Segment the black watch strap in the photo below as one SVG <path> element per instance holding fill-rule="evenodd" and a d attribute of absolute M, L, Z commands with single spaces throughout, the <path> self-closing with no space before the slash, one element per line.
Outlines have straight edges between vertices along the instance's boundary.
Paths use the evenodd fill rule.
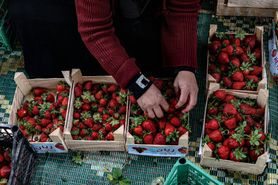
<path fill-rule="evenodd" d="M 136 99 L 137 99 L 147 91 L 152 84 L 152 82 L 146 77 L 141 73 L 137 75 L 131 80 L 127 86 L 128 90 L 130 90 L 132 92 Z"/>

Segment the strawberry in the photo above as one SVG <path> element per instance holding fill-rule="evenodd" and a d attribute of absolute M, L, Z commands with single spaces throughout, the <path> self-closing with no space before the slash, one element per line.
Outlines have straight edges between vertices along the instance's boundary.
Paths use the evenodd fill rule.
<path fill-rule="evenodd" d="M 148 134 L 143 137 L 143 142 L 146 144 L 153 144 L 153 135 L 152 134 Z"/>
<path fill-rule="evenodd" d="M 249 105 L 244 103 L 241 103 L 240 105 L 240 109 L 243 114 L 252 115 L 256 114 L 256 109 Z"/>
<path fill-rule="evenodd" d="M 265 111 L 265 109 L 263 108 L 258 108 L 257 107 L 255 116 L 259 117 L 264 115 Z"/>
<path fill-rule="evenodd" d="M 98 91 L 95 95 L 95 99 L 99 100 L 103 98 L 103 94 L 102 91 Z"/>
<path fill-rule="evenodd" d="M 215 146 L 212 142 L 208 142 L 207 144 L 209 148 L 213 151 L 215 150 Z"/>
<path fill-rule="evenodd" d="M 93 140 L 98 140 L 99 138 L 99 134 L 96 132 L 92 132 L 91 136 Z"/>
<path fill-rule="evenodd" d="M 210 134 L 213 130 L 206 128 L 205 129 L 205 134 Z"/>
<path fill-rule="evenodd" d="M 82 110 L 85 111 L 90 111 L 91 107 L 90 104 L 86 103 L 83 103 L 81 107 Z"/>
<path fill-rule="evenodd" d="M 249 80 L 252 80 L 252 82 L 257 83 L 259 82 L 259 78 L 257 76 L 253 75 L 246 75 L 245 78 Z"/>
<path fill-rule="evenodd" d="M 216 119 L 212 119 L 206 123 L 205 126 L 207 128 L 213 130 L 215 130 L 219 128 L 219 124 L 217 120 Z"/>
<path fill-rule="evenodd" d="M 83 88 L 88 91 L 90 91 L 91 90 L 93 85 L 92 81 L 85 81 L 83 84 Z"/>
<path fill-rule="evenodd" d="M 127 106 L 123 105 L 121 107 L 120 105 L 119 111 L 118 109 L 119 114 L 124 114 L 126 111 L 126 107 Z"/>
<path fill-rule="evenodd" d="M 185 127 L 181 126 L 178 128 L 179 136 L 181 136 L 187 132 L 188 131 Z"/>
<path fill-rule="evenodd" d="M 218 113 L 218 109 L 215 107 L 210 107 L 207 112 L 209 116 L 210 115 L 217 115 Z"/>
<path fill-rule="evenodd" d="M 80 134 L 79 132 L 79 136 L 84 137 L 88 135 L 88 131 L 85 129 L 81 129 Z"/>
<path fill-rule="evenodd" d="M 44 133 L 43 132 L 40 136 L 40 142 L 47 142 L 48 140 L 48 136 Z"/>
<path fill-rule="evenodd" d="M 101 106 L 105 106 L 107 103 L 106 99 L 103 98 L 99 100 L 100 107 Z"/>
<path fill-rule="evenodd" d="M 235 115 L 235 117 L 238 122 L 242 122 L 243 120 L 243 118 L 240 113 L 239 113 Z"/>
<path fill-rule="evenodd" d="M 33 116 L 34 115 L 38 115 L 39 114 L 39 110 L 38 106 L 34 105 L 36 106 L 33 106 L 32 111 Z"/>
<path fill-rule="evenodd" d="M 228 147 L 232 149 L 234 149 L 238 147 L 239 147 L 240 144 L 238 143 L 236 139 L 233 138 L 229 138 L 228 143 Z"/>
<path fill-rule="evenodd" d="M 208 70 L 211 72 L 216 72 L 217 66 L 215 64 L 211 63 L 210 63 L 208 67 Z"/>
<path fill-rule="evenodd" d="M 114 140 L 114 137 L 112 132 L 110 132 L 106 135 L 105 139 L 108 140 Z"/>
<path fill-rule="evenodd" d="M 74 136 L 78 136 L 80 131 L 79 128 L 75 127 L 72 127 L 71 131 L 71 135 Z"/>
<path fill-rule="evenodd" d="M 257 132 L 261 135 L 260 140 L 262 142 L 264 142 L 266 140 L 266 136 L 264 132 L 260 131 L 261 132 Z"/>
<path fill-rule="evenodd" d="M 232 100 L 236 100 L 236 99 L 233 95 L 227 94 L 224 100 L 224 102 L 229 103 L 231 103 Z"/>
<path fill-rule="evenodd" d="M 234 38 L 233 40 L 232 38 L 232 43 L 237 46 L 240 46 L 241 44 L 241 40 L 238 38 Z"/>
<path fill-rule="evenodd" d="M 226 94 L 225 90 L 216 90 L 213 94 L 216 98 L 220 100 L 224 100 L 226 96 Z"/>
<path fill-rule="evenodd" d="M 226 146 L 223 145 L 219 147 L 217 151 L 217 153 L 221 159 L 228 159 L 230 151 L 230 149 Z"/>
<path fill-rule="evenodd" d="M 240 55 L 244 53 L 243 49 L 241 47 L 237 46 L 235 49 L 235 53 L 236 55 Z"/>
<path fill-rule="evenodd" d="M 111 93 L 115 92 L 117 90 L 117 86 L 115 84 L 111 84 L 108 88 L 107 91 Z"/>
<path fill-rule="evenodd" d="M 68 97 L 64 97 L 61 104 L 63 105 L 61 106 L 67 106 L 68 104 Z"/>
<path fill-rule="evenodd" d="M 234 115 L 238 114 L 237 110 L 234 106 L 234 105 L 230 103 L 226 103 L 224 106 L 223 113 L 225 114 Z"/>
<path fill-rule="evenodd" d="M 219 142 L 222 141 L 223 137 L 222 138 L 222 134 L 219 130 L 215 130 L 213 131 L 208 135 L 211 140 L 215 142 Z"/>
<path fill-rule="evenodd" d="M 229 156 L 230 160 L 235 161 L 237 162 L 242 161 L 247 158 L 247 157 L 242 148 L 238 148 L 233 151 L 231 151 Z"/>
<path fill-rule="evenodd" d="M 56 91 L 59 93 L 65 91 L 67 88 L 67 84 L 65 82 L 61 81 L 57 83 L 59 84 L 56 85 Z"/>
<path fill-rule="evenodd" d="M 238 58 L 235 58 L 231 59 L 231 64 L 236 67 L 240 67 L 241 65 L 240 60 Z"/>
<path fill-rule="evenodd" d="M 253 53 L 256 59 L 259 60 L 261 59 L 261 49 L 260 48 L 256 48 L 255 50 L 254 48 L 254 53 Z"/>
<path fill-rule="evenodd" d="M 132 94 L 131 96 L 130 94 L 129 99 L 131 103 L 132 104 L 136 104 L 137 100 L 136 99 Z"/>
<path fill-rule="evenodd" d="M 134 134 L 138 136 L 142 136 L 143 134 L 143 129 L 141 125 L 138 126 L 133 129 Z"/>
<path fill-rule="evenodd" d="M 227 39 L 226 39 L 222 41 L 222 44 L 226 45 L 227 47 L 230 43 L 231 42 Z"/>
<path fill-rule="evenodd" d="M 242 82 L 244 79 L 243 73 L 239 71 L 237 71 L 233 73 L 231 77 L 232 80 L 235 81 Z"/>
<path fill-rule="evenodd" d="M 83 92 L 81 84 L 78 83 L 74 88 L 74 93 L 75 97 L 82 97 L 80 96 L 84 93 Z M 80 88 L 80 86 L 81 86 L 81 87 Z"/>
<path fill-rule="evenodd" d="M 102 127 L 102 125 L 98 123 L 94 123 L 96 124 L 93 124 L 92 130 L 95 131 L 99 131 Z"/>
<path fill-rule="evenodd" d="M 103 114 L 102 117 L 102 121 L 104 121 L 104 122 L 109 119 L 110 116 L 107 114 Z"/>
<path fill-rule="evenodd" d="M 0 177 L 3 178 L 9 179 L 10 174 L 11 170 L 11 167 L 9 166 L 2 166 L 0 169 Z"/>
<path fill-rule="evenodd" d="M 168 123 L 166 123 L 165 130 L 164 131 L 166 136 L 168 136 L 176 130 L 174 126 L 172 124 Z"/>
<path fill-rule="evenodd" d="M 144 130 L 150 131 L 151 133 L 155 133 L 156 131 L 156 126 L 151 120 L 147 120 L 142 123 L 142 128 L 143 126 Z"/>
<path fill-rule="evenodd" d="M 113 109 L 113 108 L 117 107 L 118 103 L 118 101 L 114 99 L 111 99 L 109 103 L 109 107 Z"/>
<path fill-rule="evenodd" d="M 233 55 L 234 51 L 234 47 L 231 45 L 227 45 L 226 48 L 223 48 L 221 53 L 220 54 L 223 52 L 228 54 L 229 56 Z M 219 59 L 219 57 L 218 60 L 220 60 L 220 61 L 218 62 L 223 63 L 221 62 L 220 62 L 221 61 L 223 61 Z M 224 56 L 224 54 L 222 54 L 223 56 L 222 57 Z M 229 62 L 224 62 L 227 63 Z M 224 59 L 222 58 L 220 58 L 222 59 Z"/>
<path fill-rule="evenodd" d="M 219 41 L 214 41 L 210 44 L 209 45 L 209 49 L 210 53 L 215 54 L 217 53 L 217 51 L 221 46 L 221 42 Z"/>
<path fill-rule="evenodd" d="M 33 92 L 34 96 L 40 96 L 47 91 L 46 90 L 46 89 L 38 87 L 37 87 L 33 89 Z"/>
<path fill-rule="evenodd" d="M 4 158 L 2 154 L 0 152 L 0 162 L 1 164 L 4 160 Z"/>
<path fill-rule="evenodd" d="M 75 119 L 79 119 L 80 117 L 80 113 L 76 112 L 73 113 L 73 118 Z"/>
<path fill-rule="evenodd" d="M 220 52 L 220 54 L 218 56 L 218 62 L 222 64 L 228 64 L 229 62 L 229 55 L 225 52 Z"/>
<path fill-rule="evenodd" d="M 217 72 L 213 73 L 210 75 L 215 79 L 217 83 L 220 82 L 221 78 L 221 74 Z"/>
<path fill-rule="evenodd" d="M 228 138 L 224 140 L 223 144 L 224 146 L 228 146 L 229 140 L 231 138 Z"/>
<path fill-rule="evenodd" d="M 155 136 L 153 143 L 153 144 L 160 145 L 165 145 L 166 144 L 166 140 L 165 136 L 161 133 L 157 133 Z"/>
<path fill-rule="evenodd" d="M 231 118 L 229 119 L 225 121 L 224 120 L 224 124 L 228 129 L 232 129 L 236 128 L 237 124 L 237 122 L 236 118 Z"/>
<path fill-rule="evenodd" d="M 220 66 L 220 70 L 221 72 L 225 72 L 229 71 L 229 69 L 227 65 L 221 64 Z"/>
<path fill-rule="evenodd" d="M 256 75 L 257 76 L 261 74 L 262 72 L 262 67 L 256 66 L 251 67 L 253 68 L 253 71 L 250 72 L 251 75 Z"/>
<path fill-rule="evenodd" d="M 165 129 L 166 121 L 165 119 L 162 119 L 158 121 L 159 128 L 160 130 L 164 130 Z"/>
<path fill-rule="evenodd" d="M 52 121 L 49 119 L 42 118 L 44 119 L 41 119 L 40 124 L 43 126 L 41 127 L 45 127 Z"/>
<path fill-rule="evenodd" d="M 262 154 L 263 150 L 264 149 L 258 148 L 257 149 L 253 149 L 248 152 L 250 153 L 248 153 L 250 158 L 254 161 L 257 161 L 257 158 Z"/>
<path fill-rule="evenodd" d="M 84 125 L 88 126 L 86 127 L 92 128 L 93 126 L 93 119 L 92 118 L 88 118 L 83 121 Z"/>
<path fill-rule="evenodd" d="M 178 127 L 182 124 L 181 123 L 179 119 L 180 118 L 178 118 L 174 116 L 174 118 L 173 116 L 170 120 L 170 122 L 173 126 Z"/>
<path fill-rule="evenodd" d="M 19 118 L 23 118 L 27 116 L 27 110 L 26 110 L 22 108 L 21 108 L 17 110 L 17 115 Z"/>
<path fill-rule="evenodd" d="M 239 90 L 240 90 L 247 84 L 244 82 L 234 82 L 232 86 L 232 89 Z"/>

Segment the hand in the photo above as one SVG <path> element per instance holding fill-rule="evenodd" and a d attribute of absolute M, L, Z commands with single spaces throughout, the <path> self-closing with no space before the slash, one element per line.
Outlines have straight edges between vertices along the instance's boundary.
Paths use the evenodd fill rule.
<path fill-rule="evenodd" d="M 194 73 L 193 73 L 189 71 L 180 71 L 176 77 L 174 82 L 174 86 L 176 94 L 180 94 L 179 100 L 176 106 L 176 108 L 179 108 L 185 105 L 185 108 L 181 111 L 184 112 L 184 113 L 189 111 L 196 105 L 197 101 L 198 91 L 198 87 Z"/>
<path fill-rule="evenodd" d="M 163 116 L 163 109 L 166 111 L 168 111 L 169 106 L 167 102 L 162 95 L 158 88 L 153 84 L 152 84 L 148 90 L 137 100 L 137 102 L 143 111 L 146 111 L 149 117 L 152 118 L 159 117 L 157 118 L 162 118 Z"/>

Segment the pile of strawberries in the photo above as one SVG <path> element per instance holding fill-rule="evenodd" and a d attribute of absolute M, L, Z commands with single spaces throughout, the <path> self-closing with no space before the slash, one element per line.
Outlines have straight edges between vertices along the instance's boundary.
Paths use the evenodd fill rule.
<path fill-rule="evenodd" d="M 74 88 L 74 94 L 75 98 L 74 102 L 73 125 L 71 130 L 71 134 L 74 140 L 114 140 L 113 132 L 125 123 L 127 94 L 127 91 L 114 84 L 94 83 L 91 81 L 87 81 L 82 84 L 78 82 Z"/>
<path fill-rule="evenodd" d="M 210 39 L 209 50 L 209 60 L 208 73 L 213 77 L 214 77 L 217 83 L 221 83 L 222 87 L 230 89 L 243 90 L 256 90 L 258 86 L 258 82 L 262 79 L 261 54 L 261 43 L 256 39 L 256 35 L 232 34 L 217 33 Z"/>
<path fill-rule="evenodd" d="M 133 135 L 136 144 L 143 144 L 166 145 L 178 145 L 179 137 L 186 133 L 189 130 L 188 115 L 187 113 L 182 113 L 180 109 L 176 110 L 175 107 L 177 103 L 176 95 L 174 90 L 172 81 L 165 81 L 157 79 L 151 78 L 154 84 L 160 89 L 167 101 L 170 105 L 168 112 L 164 112 L 164 117 L 159 119 L 158 118 L 152 119 L 148 118 L 146 114 L 141 110 L 134 97 L 130 95 L 131 108 L 130 119 L 129 132 Z"/>
<path fill-rule="evenodd" d="M 10 175 L 12 163 L 11 162 L 11 150 L 8 148 L 5 149 L 1 147 L 0 150 L 0 185 L 6 185 L 8 181 Z"/>
<path fill-rule="evenodd" d="M 232 95 L 223 90 L 216 90 L 211 96 L 208 101 L 205 128 L 205 136 L 204 140 L 213 152 L 213 157 L 230 160 L 247 162 L 251 163 L 256 161 L 259 156 L 264 153 L 264 144 L 268 141 L 268 136 L 264 132 L 264 108 L 257 105 L 256 99 L 240 98 Z"/>
<path fill-rule="evenodd" d="M 32 90 L 32 98 L 30 100 L 26 100 L 23 104 L 20 109 L 17 110 L 17 116 L 20 129 L 24 136 L 29 139 L 29 141 L 33 142 L 37 141 L 41 142 L 45 142 L 50 141 L 49 134 L 59 127 L 63 132 L 64 125 L 67 109 L 69 97 L 69 91 L 70 89 L 67 83 L 60 81 L 56 86 L 56 93 L 51 92 L 51 91 L 44 88 L 37 87 Z"/>

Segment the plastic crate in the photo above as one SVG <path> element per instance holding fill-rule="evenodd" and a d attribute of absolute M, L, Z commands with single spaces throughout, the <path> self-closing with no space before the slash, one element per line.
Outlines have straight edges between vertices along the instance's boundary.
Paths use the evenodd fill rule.
<path fill-rule="evenodd" d="M 23 136 L 19 130 L 17 126 L 6 125 L 0 124 L 0 146 L 6 148 L 8 147 L 12 149 L 12 167 L 10 176 L 8 181 L 8 185 L 25 185 L 29 184 L 31 177 L 32 172 L 35 162 L 36 157 L 35 153 L 31 147 L 29 143 Z"/>
<path fill-rule="evenodd" d="M 167 185 L 221 185 L 224 184 L 220 182 L 209 175 L 203 170 L 188 160 L 184 158 L 180 158 L 176 163 L 172 169 L 169 175 L 168 175 L 164 184 Z"/>

